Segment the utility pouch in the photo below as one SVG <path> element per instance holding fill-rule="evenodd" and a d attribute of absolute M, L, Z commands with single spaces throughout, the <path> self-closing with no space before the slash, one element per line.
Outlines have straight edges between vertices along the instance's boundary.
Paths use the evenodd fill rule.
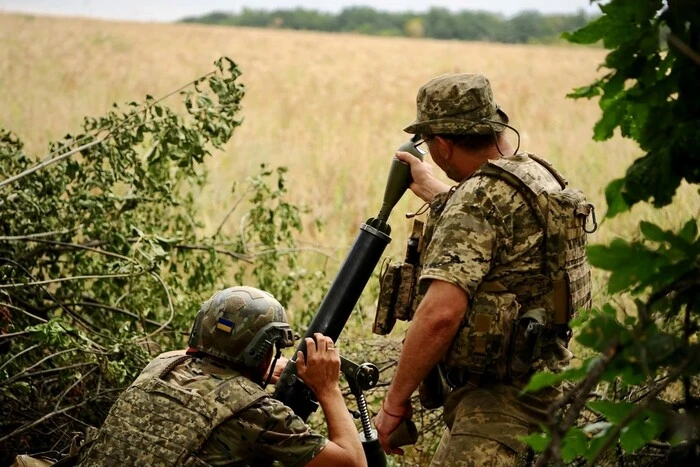
<path fill-rule="evenodd" d="M 396 323 L 395 307 L 397 296 L 396 292 L 398 283 L 400 276 L 401 263 L 392 263 L 386 262 L 380 273 L 380 279 L 379 283 L 380 287 L 373 329 L 373 333 L 381 335 L 386 335 L 390 333 Z"/>
<path fill-rule="evenodd" d="M 483 283 L 473 299 L 464 322 L 445 357 L 445 370 L 453 370 L 467 371 L 472 375 L 482 375 L 486 372 L 500 381 L 505 380 L 508 376 L 508 358 L 513 327 L 518 315 L 519 306 L 515 294 L 509 293 L 500 283 Z"/>
<path fill-rule="evenodd" d="M 422 407 L 429 410 L 436 409 L 443 406 L 449 392 L 449 387 L 439 364 L 433 367 L 433 368 L 425 379 L 421 383 L 418 388 L 419 392 L 419 400 Z"/>
<path fill-rule="evenodd" d="M 511 379 L 516 380 L 522 379 L 529 375 L 533 369 L 533 363 L 540 358 L 541 353 L 542 339 L 545 328 L 546 320 L 546 310 L 543 308 L 538 308 L 529 310 L 518 319 L 514 327 L 512 336 L 511 349 L 509 359 L 509 375 Z"/>
<path fill-rule="evenodd" d="M 422 245 L 423 222 L 417 219 L 413 223 L 413 231 L 408 241 L 405 262 L 386 262 L 380 273 L 379 283 L 380 288 L 373 329 L 373 333 L 381 335 L 389 334 L 393 328 L 397 319 L 407 321 L 412 319 L 416 306 L 415 293 L 419 272 L 419 261 Z"/>

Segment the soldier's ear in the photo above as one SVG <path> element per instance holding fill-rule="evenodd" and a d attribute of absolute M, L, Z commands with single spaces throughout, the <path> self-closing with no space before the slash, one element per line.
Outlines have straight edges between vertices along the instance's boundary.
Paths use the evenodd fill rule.
<path fill-rule="evenodd" d="M 452 155 L 454 147 L 454 143 L 451 141 L 440 136 L 434 136 L 436 146 L 437 145 L 440 152 L 440 157 L 445 160 L 449 160 Z"/>

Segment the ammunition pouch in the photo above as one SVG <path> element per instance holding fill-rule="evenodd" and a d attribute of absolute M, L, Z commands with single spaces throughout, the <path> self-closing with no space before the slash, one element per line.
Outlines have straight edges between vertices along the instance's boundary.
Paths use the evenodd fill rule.
<path fill-rule="evenodd" d="M 520 306 L 512 293 L 496 290 L 503 286 L 498 283 L 487 283 L 476 295 L 465 324 L 461 327 L 445 358 L 446 381 L 452 387 L 459 387 L 469 384 L 476 386 L 485 380 L 503 382 L 521 380 L 531 375 L 534 370 L 534 364 L 541 358 L 543 341 L 546 328 L 546 310 L 542 308 L 531 309 L 519 315 Z"/>
<path fill-rule="evenodd" d="M 508 293 L 502 284 L 496 283 L 483 283 L 473 299 L 465 320 L 447 352 L 444 363 L 446 371 L 457 370 L 466 370 L 472 375 L 471 379 L 473 384 L 477 384 L 480 377 L 487 371 L 498 380 L 503 381 L 508 377 L 508 365 L 512 331 L 518 316 L 519 306 L 515 294 Z"/>
<path fill-rule="evenodd" d="M 380 288 L 373 330 L 375 334 L 384 335 L 389 334 L 395 325 L 396 320 L 411 321 L 421 297 L 418 290 L 417 285 L 420 272 L 419 260 L 422 249 L 423 222 L 415 218 L 412 233 L 408 242 L 405 262 L 385 262 L 380 273 Z"/>
<path fill-rule="evenodd" d="M 407 321 L 412 319 L 414 312 L 413 301 L 415 284 L 417 280 L 416 266 L 407 263 L 397 262 L 391 262 L 386 265 L 380 274 L 380 288 L 373 332 L 380 335 L 388 335 L 393 328 L 397 319 Z"/>

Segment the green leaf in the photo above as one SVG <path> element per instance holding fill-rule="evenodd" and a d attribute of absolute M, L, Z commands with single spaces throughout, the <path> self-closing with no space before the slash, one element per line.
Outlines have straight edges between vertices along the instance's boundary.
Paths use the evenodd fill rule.
<path fill-rule="evenodd" d="M 566 97 L 575 99 L 584 98 L 590 99 L 591 98 L 600 95 L 600 89 L 597 82 L 591 85 L 576 88 L 570 93 Z"/>
<path fill-rule="evenodd" d="M 648 239 L 655 242 L 663 242 L 666 238 L 666 232 L 657 225 L 650 222 L 642 221 L 640 224 L 640 229 L 643 235 Z"/>
<path fill-rule="evenodd" d="M 584 27 L 572 33 L 564 32 L 561 37 L 572 43 L 585 44 L 592 44 L 603 38 L 608 29 L 609 20 L 606 16 L 602 16 L 596 20 L 592 21 Z"/>
<path fill-rule="evenodd" d="M 553 373 L 545 371 L 536 373 L 532 376 L 528 384 L 523 390 L 523 392 L 535 392 L 541 389 L 555 385 L 562 381 L 571 379 L 574 380 L 578 380 L 586 374 L 586 365 L 576 368 L 571 368 L 559 373 Z"/>
<path fill-rule="evenodd" d="M 543 452 L 549 445 L 551 440 L 551 436 L 547 433 L 533 433 L 533 434 L 526 436 L 520 438 L 520 440 L 528 445 L 536 452 Z"/>
<path fill-rule="evenodd" d="M 627 426 L 622 429 L 620 435 L 620 443 L 623 449 L 627 452 L 634 452 L 644 446 L 647 442 L 652 440 L 646 437 L 643 428 L 643 423 L 638 420 L 634 420 Z"/>
<path fill-rule="evenodd" d="M 623 178 L 613 180 L 613 181 L 608 184 L 605 190 L 606 204 L 607 202 L 608 209 L 604 218 L 612 218 L 618 214 L 628 211 L 630 207 L 623 197 L 622 194 L 622 190 L 625 184 L 625 179 Z"/>
<path fill-rule="evenodd" d="M 561 451 L 564 462 L 570 462 L 579 457 L 583 457 L 586 453 L 588 449 L 588 439 L 585 433 L 580 429 L 576 427 L 572 427 L 566 434 L 563 440 Z"/>
<path fill-rule="evenodd" d="M 694 242 L 698 235 L 698 225 L 696 219 L 689 219 L 684 225 L 679 233 L 680 237 L 688 242 Z"/>
<path fill-rule="evenodd" d="M 589 261 L 592 266 L 606 270 L 614 270 L 628 264 L 630 259 L 633 255 L 632 247 L 627 241 L 618 238 L 613 240 L 609 245 L 592 245 L 588 247 L 588 257 Z"/>
<path fill-rule="evenodd" d="M 634 409 L 635 404 L 624 402 L 616 402 L 605 400 L 601 400 L 599 401 L 593 401 L 588 403 L 588 407 L 597 412 L 603 415 L 611 422 L 618 425 L 630 411 Z"/>
<path fill-rule="evenodd" d="M 617 338 L 622 339 L 626 339 L 629 335 L 629 331 L 625 328 L 612 316 L 601 313 L 589 321 L 588 325 L 579 330 L 575 338 L 582 345 L 597 351 L 603 351 L 608 345 L 610 341 Z M 614 310 L 610 305 L 606 304 L 604 308 L 610 308 Z"/>
<path fill-rule="evenodd" d="M 614 133 L 614 129 L 621 124 L 620 123 L 627 112 L 627 104 L 625 100 L 620 98 L 610 101 L 610 102 L 603 111 L 603 115 L 599 121 L 594 125 L 594 141 L 604 141 L 612 137 Z M 605 101 L 601 101 L 601 108 L 602 106 Z"/>

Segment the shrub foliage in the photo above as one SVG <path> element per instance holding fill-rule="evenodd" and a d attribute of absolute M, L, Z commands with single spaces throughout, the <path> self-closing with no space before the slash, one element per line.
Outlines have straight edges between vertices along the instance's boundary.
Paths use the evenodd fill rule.
<path fill-rule="evenodd" d="M 564 400 L 550 410 L 550 420 L 543 433 L 531 436 L 529 442 L 540 454 L 538 465 L 571 463 L 591 465 L 677 465 L 699 457 L 698 436 L 698 375 L 700 360 L 697 335 L 700 316 L 700 245 L 697 216 L 687 220 L 675 230 L 665 230 L 651 222 L 641 221 L 638 239 L 617 239 L 606 245 L 594 245 L 589 248 L 590 263 L 611 273 L 606 288 L 612 299 L 598 309 L 580 316 L 574 324 L 578 342 L 589 356 L 576 368 L 561 374 L 537 374 L 530 383 L 531 390 L 570 378 L 574 384 Z M 700 181 L 700 139 L 698 135 L 700 95 L 700 14 L 696 2 L 649 0 L 638 2 L 614 0 L 600 6 L 603 16 L 566 37 L 572 42 L 587 44 L 600 42 L 611 51 L 602 66 L 609 71 L 593 84 L 576 89 L 570 96 L 577 98 L 599 97 L 602 116 L 594 127 L 594 140 L 609 139 L 615 130 L 639 143 L 642 154 L 628 169 L 624 177 L 607 185 L 607 218 L 625 213 L 636 203 L 649 202 L 658 208 L 673 203 L 673 195 L 683 180 L 696 186 Z"/>
<path fill-rule="evenodd" d="M 285 169 L 262 166 L 256 175 L 234 182 L 230 208 L 213 234 L 205 229 L 199 196 L 208 178 L 203 162 L 227 142 L 240 122 L 237 118 L 244 92 L 235 63 L 224 57 L 215 63 L 215 70 L 171 94 L 180 96 L 184 104 L 171 108 L 162 100 L 148 96 L 144 102 L 117 106 L 100 118 L 85 118 L 80 133 L 50 144 L 50 154 L 40 162 L 24 153 L 21 140 L 12 132 L 0 129 L 0 167 L 6 179 L 0 183 L 0 301 L 0 463 L 7 466 L 14 452 L 61 451 L 69 445 L 72 435 L 90 425 L 99 426 L 114 399 L 160 349 L 183 348 L 191 321 L 200 303 L 217 289 L 245 281 L 269 290 L 285 304 L 306 287 L 309 277 L 298 267 L 294 235 L 301 231 L 305 210 L 286 201 Z"/>

